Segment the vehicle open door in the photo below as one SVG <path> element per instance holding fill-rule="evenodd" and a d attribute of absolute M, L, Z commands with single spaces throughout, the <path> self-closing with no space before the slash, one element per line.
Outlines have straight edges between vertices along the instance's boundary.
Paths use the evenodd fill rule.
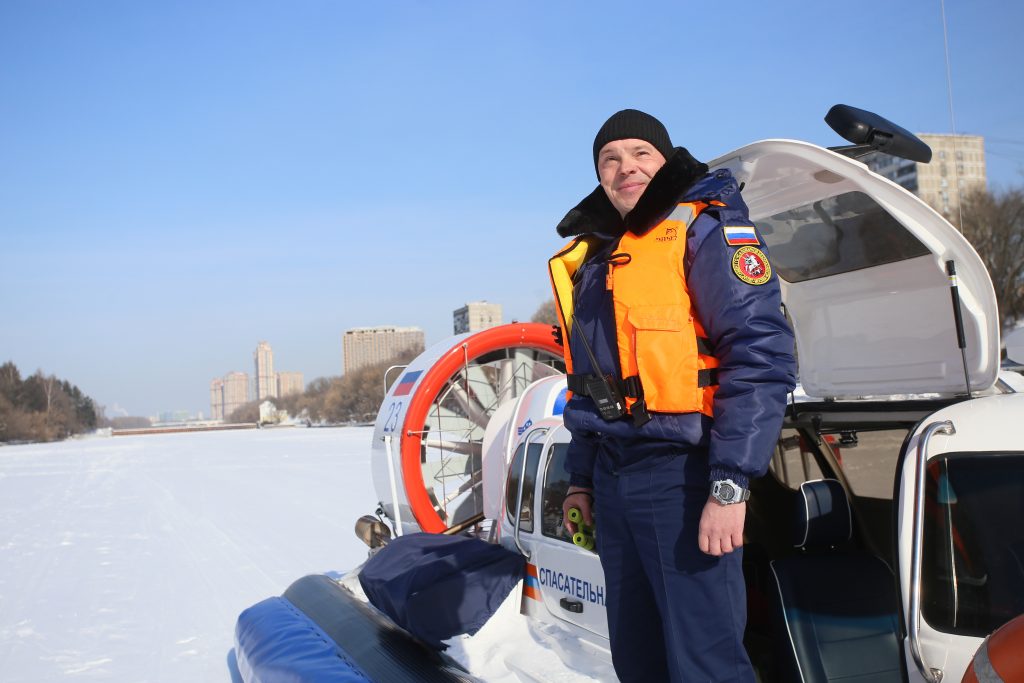
<path fill-rule="evenodd" d="M 770 262 L 780 279 L 784 304 L 796 336 L 800 383 L 808 396 L 820 398 L 850 398 L 929 394 L 940 397 L 962 394 L 990 387 L 998 372 L 999 334 L 994 291 L 982 260 L 959 232 L 929 206 L 903 188 L 871 172 L 863 163 L 818 146 L 791 140 L 766 140 L 749 145 L 711 162 L 712 170 L 728 168 L 739 181 L 751 216 L 770 251 Z M 964 354 L 960 348 L 951 297 L 951 279 L 957 286 L 962 319 Z"/>
<path fill-rule="evenodd" d="M 800 385 L 808 397 L 823 399 L 934 398 L 949 403 L 919 424 L 905 444 L 895 476 L 894 510 L 903 643 L 910 681 L 959 681 L 983 637 L 1024 610 L 1024 497 L 1019 494 L 1024 475 L 1024 439 L 1018 425 L 1024 415 L 1024 394 L 992 395 L 999 370 L 999 318 L 992 284 L 980 256 L 954 227 L 917 197 L 847 155 L 852 149 L 832 150 L 788 139 L 756 142 L 713 161 L 712 169 L 729 169 L 739 181 L 752 218 L 769 250 L 796 338 Z M 864 132 L 875 149 L 897 150 L 913 146 L 913 136 L 872 114 L 845 107 L 846 129 Z"/>
<path fill-rule="evenodd" d="M 920 423 L 905 445 L 900 464 L 896 495 L 897 515 L 898 568 L 904 652 L 911 681 L 959 681 L 983 638 L 1024 610 L 1024 502 L 1019 490 L 1024 479 L 1024 439 L 1018 426 L 1024 413 L 1024 394 L 1009 394 L 964 401 L 938 411 Z"/>

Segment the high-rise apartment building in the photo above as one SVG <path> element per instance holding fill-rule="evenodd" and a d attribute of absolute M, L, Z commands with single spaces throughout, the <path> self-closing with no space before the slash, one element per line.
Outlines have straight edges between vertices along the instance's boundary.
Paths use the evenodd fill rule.
<path fill-rule="evenodd" d="M 277 396 L 277 381 L 273 367 L 273 353 L 269 342 L 260 341 L 254 354 L 256 386 L 256 399 L 261 400 Z"/>
<path fill-rule="evenodd" d="M 422 330 L 415 327 L 383 327 L 354 328 L 346 331 L 343 335 L 343 365 L 345 373 L 391 359 L 405 351 L 421 352 L 425 347 L 425 338 Z"/>
<path fill-rule="evenodd" d="M 455 334 L 479 331 L 502 324 L 502 304 L 490 303 L 485 301 L 469 302 L 469 303 L 453 312 L 453 326 Z"/>
<path fill-rule="evenodd" d="M 210 385 L 211 411 L 213 419 L 226 419 L 237 409 L 254 398 L 260 401 L 304 392 L 304 380 L 302 372 L 273 372 L 273 353 L 269 342 L 260 341 L 254 354 L 255 374 L 255 396 L 250 395 L 249 376 L 242 372 L 232 372 L 223 377 L 212 380 Z"/>
<path fill-rule="evenodd" d="M 277 380 L 277 397 L 283 397 L 295 394 L 301 394 L 304 390 L 303 374 L 300 372 L 276 372 Z"/>
<path fill-rule="evenodd" d="M 222 420 L 228 418 L 237 409 L 249 401 L 249 378 L 247 374 L 242 372 L 231 372 L 224 377 L 212 380 L 210 385 L 211 401 L 211 417 L 215 420 Z"/>
<path fill-rule="evenodd" d="M 957 221 L 961 197 L 976 189 L 986 189 L 987 179 L 983 137 L 970 135 L 930 134 L 916 134 L 920 139 L 931 147 L 933 155 L 930 163 L 924 164 L 879 153 L 873 153 L 863 158 L 871 170 L 893 181 L 909 190 L 953 222 Z"/>
<path fill-rule="evenodd" d="M 243 406 L 249 399 L 249 378 L 246 372 L 230 372 L 223 379 L 223 393 L 224 397 L 223 406 L 223 417 L 227 418 L 237 409 Z"/>
<path fill-rule="evenodd" d="M 223 409 L 224 405 L 223 389 L 224 385 L 223 379 L 217 378 L 210 382 L 210 394 L 211 416 L 212 420 L 222 420 L 224 417 Z"/>

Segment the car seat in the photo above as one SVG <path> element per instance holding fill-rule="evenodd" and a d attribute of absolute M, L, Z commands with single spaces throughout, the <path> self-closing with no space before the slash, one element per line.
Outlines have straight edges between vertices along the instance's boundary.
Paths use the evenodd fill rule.
<path fill-rule="evenodd" d="M 770 566 L 777 590 L 773 616 L 779 636 L 778 659 L 782 680 L 812 682 L 841 681 L 845 683 L 903 681 L 898 638 L 898 602 L 895 579 L 890 569 L 881 559 L 852 547 L 852 518 L 846 494 L 840 483 L 832 479 L 803 482 L 796 500 L 795 554 L 772 561 Z"/>

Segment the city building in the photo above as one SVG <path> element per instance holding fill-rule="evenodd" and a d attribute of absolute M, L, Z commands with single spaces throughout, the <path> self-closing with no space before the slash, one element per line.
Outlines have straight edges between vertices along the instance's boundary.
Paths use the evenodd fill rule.
<path fill-rule="evenodd" d="M 470 302 L 453 312 L 454 334 L 479 331 L 502 324 L 502 304 L 489 303 L 485 301 Z"/>
<path fill-rule="evenodd" d="M 915 194 L 956 225 L 959 220 L 960 197 L 976 189 L 984 190 L 987 186 L 987 178 L 983 136 L 970 135 L 926 134 L 916 135 L 932 149 L 931 163 L 923 164 L 880 153 L 873 153 L 861 158 L 873 171 L 895 182 Z"/>
<path fill-rule="evenodd" d="M 277 381 L 273 367 L 273 353 L 269 342 L 260 341 L 254 354 L 256 386 L 256 400 L 277 396 Z"/>
<path fill-rule="evenodd" d="M 213 420 L 222 420 L 224 417 L 223 411 L 224 403 L 224 381 L 220 378 L 216 378 L 210 382 L 210 395 L 211 415 Z"/>
<path fill-rule="evenodd" d="M 211 419 L 222 420 L 229 418 L 233 412 L 255 398 L 261 400 L 304 392 L 304 378 L 302 372 L 273 372 L 273 352 L 269 343 L 261 340 L 254 354 L 255 374 L 254 392 L 250 392 L 249 376 L 242 372 L 233 372 L 211 381 L 210 386 Z"/>
<path fill-rule="evenodd" d="M 225 420 L 237 409 L 243 406 L 249 399 L 249 378 L 246 372 L 230 372 L 223 379 L 223 393 L 222 416 Z"/>
<path fill-rule="evenodd" d="M 304 390 L 304 385 L 303 374 L 300 372 L 276 372 L 277 380 L 277 397 L 283 397 L 295 394 L 301 394 Z"/>
<path fill-rule="evenodd" d="M 345 373 L 391 359 L 405 351 L 421 352 L 425 347 L 425 338 L 422 330 L 415 327 L 399 327 L 384 326 L 349 329 L 343 335 L 343 365 Z"/>

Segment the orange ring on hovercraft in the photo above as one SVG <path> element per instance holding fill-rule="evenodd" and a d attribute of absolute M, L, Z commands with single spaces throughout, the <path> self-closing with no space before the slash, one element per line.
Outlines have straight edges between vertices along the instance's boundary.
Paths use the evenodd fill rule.
<path fill-rule="evenodd" d="M 437 533 L 445 531 L 447 526 L 435 509 L 427 493 L 421 466 L 422 429 L 433 400 L 444 388 L 450 377 L 460 369 L 467 361 L 497 350 L 510 347 L 524 347 L 548 352 L 562 358 L 562 348 L 554 341 L 551 325 L 536 323 L 521 323 L 494 327 L 470 336 L 452 347 L 439 358 L 422 378 L 409 405 L 403 425 L 400 455 L 403 481 L 409 505 L 418 524 L 423 531 Z"/>

